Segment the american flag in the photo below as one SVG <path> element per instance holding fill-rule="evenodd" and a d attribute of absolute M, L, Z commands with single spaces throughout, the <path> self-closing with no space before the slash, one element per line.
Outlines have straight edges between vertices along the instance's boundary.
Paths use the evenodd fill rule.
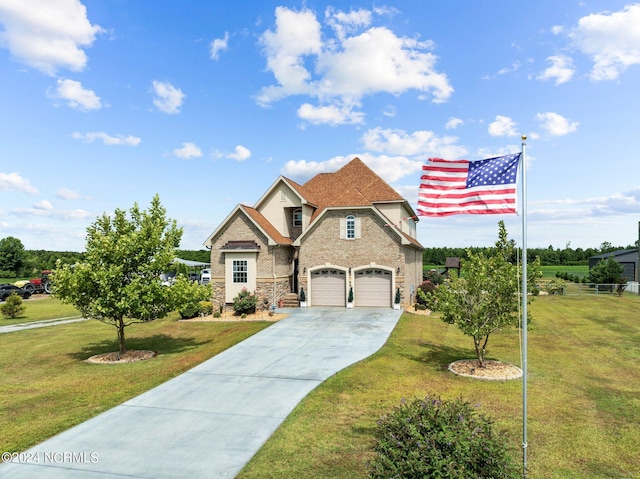
<path fill-rule="evenodd" d="M 516 213 L 516 186 L 518 166 L 521 153 L 475 161 L 461 160 L 447 160 L 436 158 L 430 158 L 429 163 L 423 166 L 417 211 L 419 216 L 446 216 L 456 214 L 499 214 Z"/>

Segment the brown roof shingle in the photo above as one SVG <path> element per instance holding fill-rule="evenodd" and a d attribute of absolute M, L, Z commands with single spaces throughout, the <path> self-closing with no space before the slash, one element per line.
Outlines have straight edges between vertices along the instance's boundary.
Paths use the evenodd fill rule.
<path fill-rule="evenodd" d="M 251 217 L 254 222 L 269 236 L 278 244 L 292 244 L 291 238 L 285 237 L 281 234 L 277 230 L 260 212 L 253 208 L 245 205 L 241 205 L 242 210 L 246 212 L 247 215 Z"/>
<path fill-rule="evenodd" d="M 309 201 L 315 203 L 318 207 L 313 216 L 312 220 L 320 214 L 326 207 L 369 206 L 376 202 L 387 201 L 404 201 L 404 199 L 361 160 L 356 157 L 337 171 L 333 173 L 321 173 L 312 178 L 302 186 L 302 192 Z"/>

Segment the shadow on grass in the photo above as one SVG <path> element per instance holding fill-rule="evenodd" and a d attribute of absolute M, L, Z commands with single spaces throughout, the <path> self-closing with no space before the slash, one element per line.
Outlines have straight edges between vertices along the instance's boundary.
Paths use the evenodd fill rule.
<path fill-rule="evenodd" d="M 417 344 L 421 347 L 419 354 L 408 355 L 409 359 L 423 363 L 433 364 L 445 371 L 452 362 L 463 359 L 476 359 L 474 351 L 467 348 L 453 347 L 422 341 L 421 341 Z"/>
<path fill-rule="evenodd" d="M 206 344 L 210 341 L 198 341 L 193 338 L 187 337 L 175 337 L 168 335 L 158 334 L 142 338 L 134 338 L 126 339 L 126 344 L 127 350 L 149 350 L 154 351 L 159 354 L 171 354 L 180 353 Z M 119 351 L 119 346 L 117 340 L 105 340 L 97 342 L 90 343 L 77 352 L 71 353 L 67 356 L 77 360 L 84 360 L 94 355 L 110 352 Z"/>

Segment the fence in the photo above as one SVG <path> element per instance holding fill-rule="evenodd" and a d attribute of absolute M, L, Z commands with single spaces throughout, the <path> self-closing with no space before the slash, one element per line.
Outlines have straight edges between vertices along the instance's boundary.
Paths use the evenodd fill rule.
<path fill-rule="evenodd" d="M 571 283 L 567 282 L 565 286 L 563 294 L 566 295 L 587 295 L 610 294 L 617 294 L 617 284 L 605 284 L 583 283 Z M 624 290 L 625 293 L 631 293 L 638 294 L 638 290 L 639 286 L 637 282 L 628 282 Z"/>

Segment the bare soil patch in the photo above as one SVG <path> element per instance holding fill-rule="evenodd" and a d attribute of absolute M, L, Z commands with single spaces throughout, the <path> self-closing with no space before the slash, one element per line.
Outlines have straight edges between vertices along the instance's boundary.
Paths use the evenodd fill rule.
<path fill-rule="evenodd" d="M 131 350 L 124 353 L 116 352 L 112 352 L 104 353 L 92 356 L 86 360 L 86 362 L 104 364 L 118 364 L 127 363 L 149 359 L 158 356 L 156 352 L 148 350 Z"/>
<path fill-rule="evenodd" d="M 493 360 L 485 360 L 485 368 L 480 368 L 477 359 L 468 359 L 456 361 L 450 364 L 448 368 L 452 373 L 462 376 L 483 380 L 507 380 L 522 378 L 523 373 L 521 369 L 513 365 Z"/>

